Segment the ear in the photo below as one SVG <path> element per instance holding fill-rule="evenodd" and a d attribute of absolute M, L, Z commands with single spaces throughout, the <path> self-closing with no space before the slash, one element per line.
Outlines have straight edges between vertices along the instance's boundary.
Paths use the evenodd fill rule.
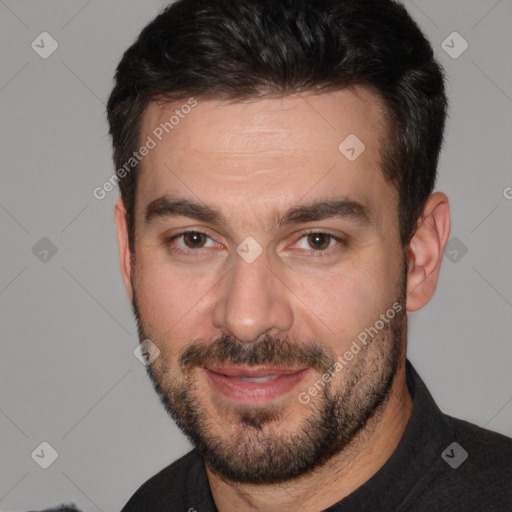
<path fill-rule="evenodd" d="M 131 302 L 133 299 L 133 294 L 131 274 L 132 272 L 132 257 L 129 246 L 128 239 L 128 231 L 126 210 L 123 202 L 121 198 L 119 198 L 116 203 L 114 212 L 116 225 L 120 261 L 120 265 L 122 277 L 128 296 Z"/>
<path fill-rule="evenodd" d="M 412 312 L 421 308 L 429 302 L 433 295 L 436 288 L 443 256 L 450 232 L 451 225 L 448 199 L 446 195 L 440 192 L 436 192 L 427 199 L 423 212 L 419 218 L 417 228 L 409 244 L 408 253 L 409 258 L 408 267 L 407 296 L 407 310 Z"/>

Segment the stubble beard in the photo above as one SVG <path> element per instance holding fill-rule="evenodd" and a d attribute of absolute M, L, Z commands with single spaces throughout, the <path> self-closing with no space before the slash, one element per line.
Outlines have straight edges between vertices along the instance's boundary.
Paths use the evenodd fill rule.
<path fill-rule="evenodd" d="M 322 370 L 333 367 L 335 360 L 318 343 L 298 344 L 285 339 L 265 338 L 254 344 L 245 344 L 227 335 L 213 341 L 194 343 L 187 347 L 176 362 L 171 362 L 163 349 L 169 342 L 154 337 L 146 330 L 134 293 L 133 308 L 137 319 L 140 340 L 151 339 L 161 350 L 160 358 L 146 368 L 154 388 L 166 410 L 195 447 L 211 470 L 226 479 L 241 483 L 264 484 L 278 483 L 300 476 L 321 466 L 343 450 L 373 418 L 381 414 L 389 398 L 393 383 L 405 351 L 407 323 L 405 304 L 405 284 L 404 280 L 394 302 L 403 307 L 368 344 L 306 405 L 301 405 L 307 413 L 291 432 L 286 423 L 285 407 L 270 405 L 254 407 L 229 406 L 219 399 L 204 405 L 198 395 L 196 377 L 203 363 L 264 364 L 291 364 L 308 362 L 321 380 Z M 214 414 L 209 410 L 215 408 Z"/>

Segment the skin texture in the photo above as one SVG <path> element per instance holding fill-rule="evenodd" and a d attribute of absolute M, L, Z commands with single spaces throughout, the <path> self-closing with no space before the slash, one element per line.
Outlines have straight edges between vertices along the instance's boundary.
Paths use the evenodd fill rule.
<path fill-rule="evenodd" d="M 331 362 L 344 354 L 362 331 L 373 325 L 395 302 L 412 312 L 424 306 L 433 296 L 450 227 L 448 199 L 440 192 L 430 195 L 409 248 L 400 246 L 396 191 L 379 170 L 379 150 L 384 131 L 381 102 L 372 92 L 359 88 L 313 95 L 306 94 L 238 103 L 198 99 L 198 104 L 144 159 L 137 191 L 135 260 L 128 249 L 125 209 L 120 199 L 115 211 L 123 279 L 139 319 L 141 339 L 149 338 L 161 351 L 149 372 L 169 411 L 198 429 L 230 460 L 242 459 L 246 477 L 237 480 L 207 461 L 208 478 L 217 507 L 221 512 L 287 510 L 319 511 L 333 504 L 363 484 L 384 464 L 398 444 L 407 423 L 412 405 L 405 381 L 406 319 L 401 315 L 383 329 L 306 405 L 298 400 L 323 374 L 310 350 L 315 345 Z M 238 362 L 248 361 L 266 338 L 282 349 L 284 339 L 294 350 L 275 354 L 277 363 L 298 362 L 297 355 L 311 355 L 306 373 L 292 390 L 264 405 L 236 404 L 214 388 L 200 364 L 186 368 L 179 359 L 194 344 L 203 348 L 218 346 L 225 337 L 231 340 Z M 252 462 L 274 448 L 296 440 L 307 442 L 303 435 L 309 428 L 310 443 L 321 434 L 310 429 L 328 403 L 337 405 L 338 448 L 313 467 L 293 478 L 254 483 L 246 476 Z M 302 204 L 341 199 L 354 201 L 364 206 L 369 215 L 366 223 L 349 216 L 281 224 L 275 221 L 288 210 Z M 146 222 L 146 207 L 163 196 L 191 201 L 214 208 L 224 216 L 220 223 L 185 216 L 157 216 Z M 145 113 L 141 129 L 141 142 L 180 105 L 152 103 Z M 366 146 L 356 161 L 349 161 L 337 148 L 349 134 L 355 134 Z M 249 264 L 235 250 L 249 236 L 262 248 L 262 253 Z M 192 228 L 208 235 L 203 248 L 188 248 L 183 237 L 172 238 Z M 346 244 L 327 238 L 326 249 L 312 249 L 307 232 L 312 229 L 345 240 Z M 190 424 L 190 409 L 202 417 Z M 382 392 L 381 402 L 367 397 Z M 218 361 L 218 352 L 207 361 Z M 395 360 L 396 372 L 389 369 Z"/>

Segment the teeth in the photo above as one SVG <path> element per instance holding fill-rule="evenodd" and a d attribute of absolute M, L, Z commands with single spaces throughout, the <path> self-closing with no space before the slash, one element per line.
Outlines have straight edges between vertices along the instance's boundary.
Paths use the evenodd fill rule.
<path fill-rule="evenodd" d="M 240 377 L 241 380 L 258 383 L 263 383 L 271 381 L 276 379 L 280 376 L 278 375 L 274 375 L 276 376 L 267 376 L 254 378 L 246 377 Z"/>

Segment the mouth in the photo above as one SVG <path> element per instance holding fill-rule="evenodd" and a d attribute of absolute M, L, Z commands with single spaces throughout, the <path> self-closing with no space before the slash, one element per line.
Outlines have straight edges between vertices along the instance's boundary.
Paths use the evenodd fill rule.
<path fill-rule="evenodd" d="M 213 390 L 234 403 L 245 405 L 263 405 L 285 395 L 293 390 L 305 377 L 310 369 L 302 367 L 301 368 L 255 367 L 232 366 L 211 366 L 203 369 Z"/>

